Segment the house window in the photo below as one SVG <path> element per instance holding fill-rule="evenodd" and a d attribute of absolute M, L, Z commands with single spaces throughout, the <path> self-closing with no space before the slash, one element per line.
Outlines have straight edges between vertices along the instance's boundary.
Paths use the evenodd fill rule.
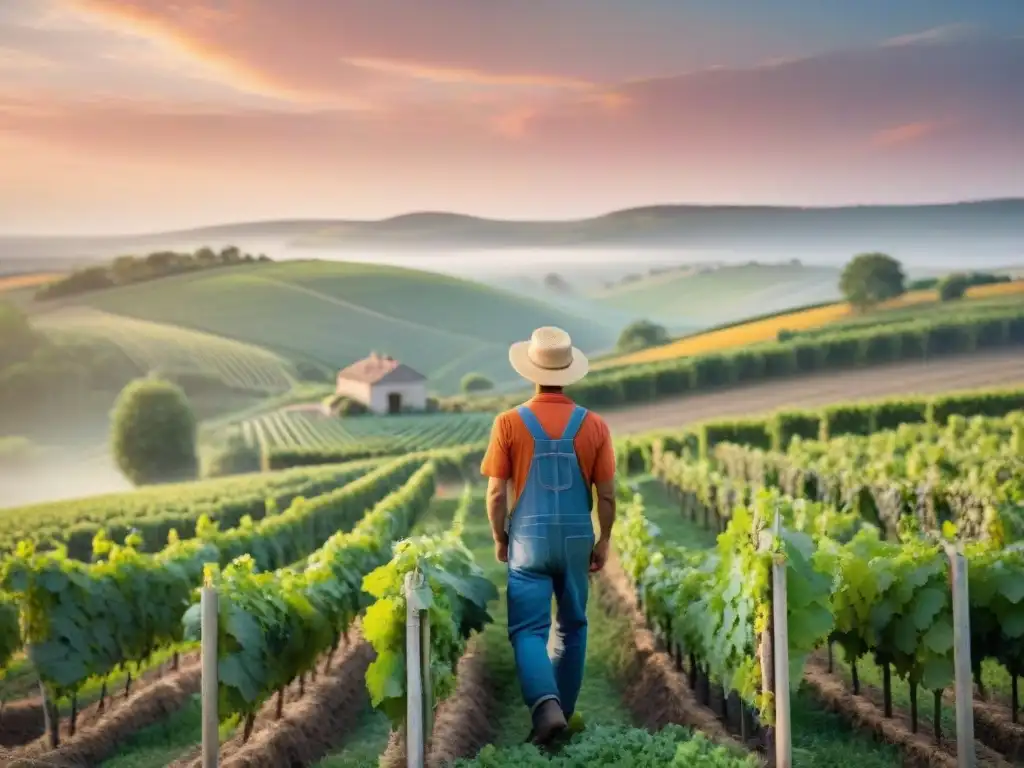
<path fill-rule="evenodd" d="M 400 393 L 388 393 L 388 414 L 397 414 L 401 413 L 402 407 L 402 397 Z"/>

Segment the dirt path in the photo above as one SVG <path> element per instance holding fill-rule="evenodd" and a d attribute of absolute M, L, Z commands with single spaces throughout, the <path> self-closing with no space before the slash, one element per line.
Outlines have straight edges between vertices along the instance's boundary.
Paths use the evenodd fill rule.
<path fill-rule="evenodd" d="M 906 363 L 831 374 L 816 375 L 733 388 L 728 390 L 671 399 L 602 413 L 614 433 L 620 435 L 682 425 L 705 419 L 757 414 L 785 407 L 818 407 L 844 401 L 903 395 L 924 395 L 970 388 L 1024 385 L 1024 349 L 1018 349 L 925 362 Z"/>

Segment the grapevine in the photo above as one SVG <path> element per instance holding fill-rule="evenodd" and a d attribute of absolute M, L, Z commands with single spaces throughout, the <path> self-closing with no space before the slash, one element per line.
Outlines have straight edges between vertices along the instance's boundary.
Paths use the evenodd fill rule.
<path fill-rule="evenodd" d="M 254 559 L 244 554 L 212 579 L 219 597 L 218 640 L 219 712 L 222 719 L 238 713 L 251 718 L 262 703 L 293 679 L 311 670 L 322 653 L 336 646 L 362 607 L 360 591 L 362 577 L 388 558 L 391 543 L 406 532 L 417 515 L 425 509 L 434 493 L 435 467 L 429 463 L 420 467 L 402 487 L 384 497 L 350 532 L 334 534 L 321 548 L 309 556 L 304 568 L 258 573 Z M 200 604 L 194 603 L 183 618 L 186 637 L 195 640 L 200 636 Z"/>
<path fill-rule="evenodd" d="M 464 652 L 468 638 L 491 621 L 486 605 L 498 597 L 497 589 L 482 573 L 462 541 L 462 525 L 473 501 L 468 487 L 462 499 L 451 530 L 441 535 L 412 538 L 399 543 L 390 562 L 367 575 L 363 582 L 363 589 L 377 600 L 368 608 L 363 624 L 364 635 L 377 652 L 377 658 L 367 671 L 366 680 L 373 705 L 387 714 L 396 728 L 403 724 L 406 712 L 405 641 L 406 613 L 405 576 L 411 572 L 422 576 L 421 594 L 427 604 L 430 624 L 430 674 L 433 701 L 443 700 L 454 691 L 455 667 Z"/>

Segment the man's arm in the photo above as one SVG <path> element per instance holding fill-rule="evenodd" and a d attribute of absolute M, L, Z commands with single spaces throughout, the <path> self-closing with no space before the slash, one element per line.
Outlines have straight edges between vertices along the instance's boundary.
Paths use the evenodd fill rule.
<path fill-rule="evenodd" d="M 599 541 L 610 541 L 616 514 L 616 484 L 614 478 L 596 483 L 597 497 L 597 512 L 600 531 Z"/>
<path fill-rule="evenodd" d="M 481 465 L 481 473 L 488 477 L 487 504 L 488 515 L 495 544 L 495 555 L 499 562 L 507 562 L 508 538 L 505 529 L 505 520 L 507 513 L 507 481 L 511 474 L 512 468 L 508 440 L 500 415 L 493 425 L 490 442 Z"/>
<path fill-rule="evenodd" d="M 507 481 L 500 478 L 490 477 L 488 481 L 487 496 L 487 509 L 493 538 L 496 544 L 507 544 L 508 538 L 505 528 L 505 522 L 507 514 Z"/>

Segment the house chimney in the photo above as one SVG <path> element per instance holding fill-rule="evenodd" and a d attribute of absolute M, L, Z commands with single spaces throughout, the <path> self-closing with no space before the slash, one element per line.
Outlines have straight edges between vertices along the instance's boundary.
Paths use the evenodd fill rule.
<path fill-rule="evenodd" d="M 379 357 L 378 353 L 375 350 L 370 352 L 369 358 L 372 360 L 376 361 Z"/>

